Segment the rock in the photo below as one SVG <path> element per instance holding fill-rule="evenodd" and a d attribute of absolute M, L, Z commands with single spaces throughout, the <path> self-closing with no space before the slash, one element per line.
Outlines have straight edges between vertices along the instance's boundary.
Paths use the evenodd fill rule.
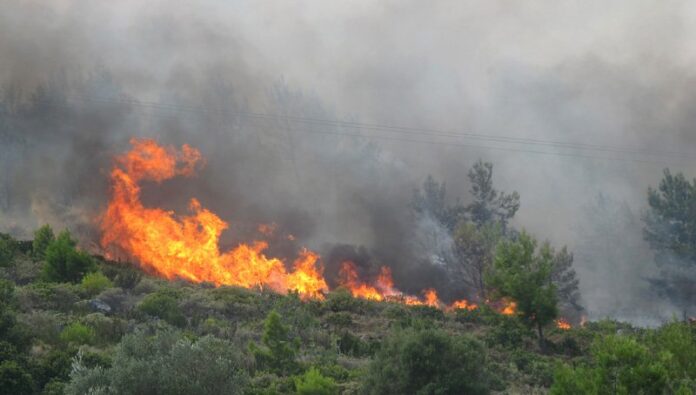
<path fill-rule="evenodd" d="M 111 306 L 110 306 L 106 303 L 98 299 L 92 299 L 94 300 L 90 300 L 89 304 L 91 308 L 95 311 L 100 312 L 104 314 L 109 314 L 112 310 Z"/>

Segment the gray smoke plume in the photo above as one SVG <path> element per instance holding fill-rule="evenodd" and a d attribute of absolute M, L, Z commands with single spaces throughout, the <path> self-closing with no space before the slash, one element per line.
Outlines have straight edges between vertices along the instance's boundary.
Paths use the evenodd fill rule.
<path fill-rule="evenodd" d="M 644 322 L 637 310 L 654 320 L 671 311 L 655 305 L 643 278 L 652 274 L 652 255 L 640 237 L 647 186 L 657 184 L 664 166 L 696 176 L 695 91 L 694 6 L 688 3 L 635 1 L 530 3 L 393 1 L 340 3 L 305 0 L 298 2 L 167 2 L 60 0 L 49 2 L 28 0 L 0 2 L 0 229 L 25 237 L 42 222 L 73 229 L 87 245 L 98 240 L 97 221 L 108 195 L 107 175 L 113 155 L 128 149 L 129 137 L 154 137 L 164 144 L 190 144 L 200 149 L 208 162 L 197 177 L 145 186 L 145 202 L 181 211 L 193 196 L 232 225 L 223 236 L 225 246 L 255 236 L 257 223 L 278 223 L 278 235 L 294 235 L 295 242 L 276 243 L 273 253 L 286 254 L 302 245 L 321 251 L 331 272 L 345 255 L 372 266 L 391 265 L 397 285 L 410 293 L 442 282 L 443 229 L 413 215 L 409 205 L 413 190 L 430 174 L 448 185 L 448 199 L 468 199 L 467 171 L 478 158 L 495 163 L 495 185 L 520 192 L 522 205 L 513 225 L 574 251 L 587 309 L 592 317 L 613 316 Z M 620 240 L 605 252 L 592 246 L 605 220 L 594 198 L 599 194 L 630 211 L 630 221 L 620 209 L 621 225 L 605 232 Z M 407 126 L 412 129 L 374 128 L 338 121 Z M 456 138 L 434 131 L 478 134 Z M 609 281 L 618 264 L 626 275 Z"/>

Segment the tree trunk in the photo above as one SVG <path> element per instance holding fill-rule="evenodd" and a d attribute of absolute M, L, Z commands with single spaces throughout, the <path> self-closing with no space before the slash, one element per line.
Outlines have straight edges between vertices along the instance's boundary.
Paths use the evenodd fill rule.
<path fill-rule="evenodd" d="M 537 322 L 538 338 L 539 342 L 539 346 L 542 353 L 545 353 L 546 349 L 545 338 L 544 340 L 543 332 L 543 328 L 540 322 Z"/>

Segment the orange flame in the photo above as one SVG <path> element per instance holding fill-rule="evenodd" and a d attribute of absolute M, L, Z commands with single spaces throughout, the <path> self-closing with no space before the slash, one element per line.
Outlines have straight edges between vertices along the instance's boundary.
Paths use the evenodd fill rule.
<path fill-rule="evenodd" d="M 513 301 L 504 301 L 505 303 L 504 307 L 500 310 L 501 314 L 506 315 L 512 315 L 516 314 L 517 308 L 517 303 Z"/>
<path fill-rule="evenodd" d="M 340 277 L 340 284 L 348 289 L 354 297 L 372 300 L 380 301 L 384 300 L 384 295 L 378 289 L 363 282 L 359 278 L 356 266 L 353 262 L 347 261 L 342 263 L 339 273 Z"/>
<path fill-rule="evenodd" d="M 450 310 L 461 309 L 472 311 L 478 308 L 478 305 L 469 301 L 465 299 L 461 299 L 463 300 L 458 300 L 452 303 L 449 307 Z"/>
<path fill-rule="evenodd" d="M 562 330 L 568 330 L 572 327 L 570 323 L 563 318 L 561 318 L 555 321 L 557 328 L 561 329 Z"/>
<path fill-rule="evenodd" d="M 138 260 L 142 266 L 168 279 L 181 278 L 196 282 L 211 282 L 217 285 L 235 285 L 245 287 L 267 287 L 281 293 L 296 291 L 305 297 L 321 297 L 328 287 L 322 275 L 323 268 L 317 264 L 318 255 L 305 249 L 295 261 L 293 271 L 289 272 L 281 260 L 267 257 L 262 253 L 267 247 L 267 242 L 257 241 L 250 244 L 242 244 L 222 254 L 219 249 L 219 236 L 229 225 L 212 212 L 206 209 L 194 198 L 190 203 L 191 216 L 177 216 L 171 211 L 144 207 L 140 199 L 140 181 L 151 181 L 160 182 L 178 176 L 192 176 L 197 166 L 202 160 L 199 151 L 185 144 L 179 152 L 172 147 L 162 147 L 152 140 L 131 139 L 133 150 L 117 157 L 111 172 L 112 196 L 101 224 L 103 234 L 101 242 L 103 248 L 108 251 L 121 251 Z"/>

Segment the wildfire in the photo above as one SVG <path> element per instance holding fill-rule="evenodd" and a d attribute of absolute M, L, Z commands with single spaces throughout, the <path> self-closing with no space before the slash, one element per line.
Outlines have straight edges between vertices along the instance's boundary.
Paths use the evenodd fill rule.
<path fill-rule="evenodd" d="M 505 301 L 505 305 L 504 306 L 500 311 L 501 314 L 506 315 L 512 315 L 516 314 L 517 308 L 517 303 L 513 301 Z"/>
<path fill-rule="evenodd" d="M 180 215 L 158 208 L 146 208 L 141 201 L 141 183 L 148 180 L 158 183 L 177 176 L 190 177 L 203 162 L 200 152 L 185 144 L 178 150 L 170 146 L 164 147 L 149 139 L 131 139 L 132 150 L 116 157 L 110 174 L 111 184 L 111 198 L 101 222 L 102 235 L 101 244 L 107 254 L 124 253 L 135 259 L 146 269 L 168 279 L 180 278 L 195 282 L 210 282 L 216 285 L 232 285 L 244 287 L 266 287 L 280 293 L 295 291 L 305 298 L 323 298 L 328 289 L 319 255 L 303 248 L 289 270 L 281 259 L 265 257 L 266 241 L 243 243 L 228 251 L 222 253 L 219 248 L 219 237 L 229 225 L 212 212 L 204 208 L 195 198 L 189 202 L 190 215 Z M 412 305 L 420 305 L 451 310 L 457 309 L 474 310 L 478 305 L 463 299 L 446 306 L 440 299 L 435 289 L 429 288 L 424 290 L 421 297 L 403 294 L 394 285 L 391 269 L 385 266 L 381 267 L 379 275 L 369 283 L 360 279 L 356 265 L 345 261 L 340 268 L 340 284 L 349 290 L 354 297 L 378 301 L 391 301 Z M 511 315 L 516 313 L 516 302 L 505 300 L 494 304 L 502 314 Z M 272 236 L 277 229 L 277 224 L 260 224 L 257 229 L 261 235 Z M 562 329 L 569 329 L 571 325 L 561 318 L 556 325 Z M 293 235 L 288 235 L 287 240 L 294 240 Z"/>
<path fill-rule="evenodd" d="M 567 330 L 571 329 L 572 326 L 571 325 L 569 322 L 562 318 L 559 319 L 554 322 L 556 323 L 556 327 L 562 330 Z"/>
<path fill-rule="evenodd" d="M 168 279 L 181 278 L 196 282 L 211 282 L 217 285 L 235 285 L 245 287 L 267 287 L 281 293 L 296 291 L 305 297 L 321 298 L 328 288 L 322 274 L 323 268 L 317 264 L 318 255 L 305 249 L 294 262 L 292 271 L 288 271 L 281 260 L 267 257 L 263 254 L 268 245 L 263 241 L 256 241 L 250 244 L 242 244 L 222 254 L 219 249 L 219 236 L 229 225 L 212 212 L 206 209 L 194 198 L 190 203 L 190 215 L 178 216 L 170 211 L 145 207 L 140 200 L 141 182 L 146 181 L 160 182 L 178 176 L 191 177 L 202 160 L 199 151 L 187 145 L 178 150 L 172 147 L 162 147 L 152 140 L 131 139 L 133 150 L 117 157 L 110 175 L 112 185 L 111 198 L 101 224 L 103 233 L 101 244 L 108 251 L 121 251 L 138 260 L 143 266 Z"/>
<path fill-rule="evenodd" d="M 454 302 L 450 305 L 450 309 L 463 309 L 471 311 L 477 309 L 478 305 L 470 302 L 465 299 L 461 299 L 463 300 L 458 300 Z"/>

